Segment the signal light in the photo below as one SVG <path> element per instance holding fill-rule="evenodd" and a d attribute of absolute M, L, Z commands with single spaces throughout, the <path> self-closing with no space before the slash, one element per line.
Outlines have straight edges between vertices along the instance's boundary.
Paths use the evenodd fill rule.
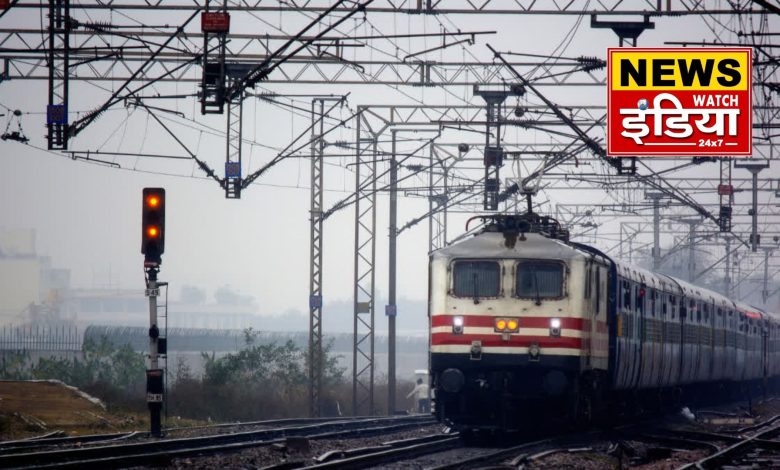
<path fill-rule="evenodd" d="M 519 328 L 519 321 L 514 318 L 494 318 L 494 331 L 499 332 L 506 333 L 517 332 Z"/>
<path fill-rule="evenodd" d="M 143 188 L 142 213 L 142 242 L 141 251 L 145 256 L 145 265 L 149 265 L 153 266 L 161 263 L 161 256 L 164 251 L 165 219 L 165 190 L 162 188 Z"/>

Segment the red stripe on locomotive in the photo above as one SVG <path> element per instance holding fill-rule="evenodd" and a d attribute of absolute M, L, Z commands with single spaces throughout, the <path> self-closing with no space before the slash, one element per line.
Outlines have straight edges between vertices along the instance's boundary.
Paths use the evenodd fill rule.
<path fill-rule="evenodd" d="M 526 347 L 536 344 L 544 348 L 559 348 L 582 349 L 582 342 L 581 338 L 564 337 L 534 336 L 529 336 L 512 334 L 507 341 L 502 338 L 500 333 L 492 334 L 461 334 L 457 335 L 450 333 L 432 333 L 431 342 L 432 346 L 443 345 L 471 345 L 473 341 L 480 341 L 483 347 L 499 346 Z"/>

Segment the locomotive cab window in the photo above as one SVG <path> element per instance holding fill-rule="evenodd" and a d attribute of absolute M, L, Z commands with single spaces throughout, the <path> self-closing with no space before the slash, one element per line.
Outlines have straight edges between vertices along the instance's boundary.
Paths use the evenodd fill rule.
<path fill-rule="evenodd" d="M 555 299 L 563 297 L 564 264 L 553 261 L 522 261 L 517 264 L 515 293 L 517 297 L 524 298 L 531 298 L 539 300 L 544 299 Z"/>
<path fill-rule="evenodd" d="M 481 298 L 498 297 L 500 293 L 501 267 L 497 262 L 491 261 L 483 261 L 466 260 L 462 261 L 455 261 L 453 269 L 453 287 L 452 294 L 457 297 L 474 298 Z"/>

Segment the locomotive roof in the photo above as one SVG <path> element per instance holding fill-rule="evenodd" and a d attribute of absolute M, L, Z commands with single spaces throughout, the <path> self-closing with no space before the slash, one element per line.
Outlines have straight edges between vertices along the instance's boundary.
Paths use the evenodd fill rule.
<path fill-rule="evenodd" d="M 507 248 L 503 234 L 494 232 L 484 232 L 478 235 L 456 244 L 435 251 L 432 255 L 434 259 L 443 258 L 447 259 L 458 258 L 531 258 L 568 260 L 578 258 L 584 258 L 585 254 L 561 241 L 549 238 L 537 233 L 525 233 L 526 240 L 522 241 L 518 238 L 513 248 Z"/>
<path fill-rule="evenodd" d="M 522 241 L 518 238 L 513 248 L 506 248 L 504 235 L 499 232 L 483 232 L 475 236 L 431 253 L 433 259 L 474 258 L 558 259 L 563 260 L 583 259 L 591 255 L 563 242 L 537 233 L 525 233 L 526 240 Z M 662 283 L 676 290 L 681 288 L 682 294 L 714 301 L 718 305 L 735 305 L 739 310 L 758 314 L 780 323 L 780 315 L 772 312 L 730 299 L 722 294 L 673 277 L 616 261 L 610 258 L 621 276 L 639 280 L 654 288 L 660 287 Z"/>

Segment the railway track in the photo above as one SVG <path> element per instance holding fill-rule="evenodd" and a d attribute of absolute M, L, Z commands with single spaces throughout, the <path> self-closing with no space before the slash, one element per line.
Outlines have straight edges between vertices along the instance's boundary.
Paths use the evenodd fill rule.
<path fill-rule="evenodd" d="M 287 418 L 271 420 L 250 421 L 244 422 L 221 423 L 193 426 L 186 426 L 165 428 L 163 432 L 167 434 L 188 431 L 210 429 L 224 429 L 236 427 L 259 427 L 263 426 L 270 427 L 295 426 L 299 425 L 323 423 L 324 422 L 347 421 L 351 421 L 376 418 L 369 416 L 349 416 L 347 417 L 300 418 Z"/>
<path fill-rule="evenodd" d="M 780 434 L 780 424 L 773 424 L 766 429 L 751 436 L 740 439 L 731 445 L 709 456 L 683 467 L 685 469 L 706 469 L 721 468 L 730 464 L 747 468 L 777 468 L 780 463 L 780 441 L 772 439 Z"/>
<path fill-rule="evenodd" d="M 337 451 L 324 454 L 315 460 L 316 464 L 306 466 L 307 469 L 320 469 L 337 470 L 358 469 L 376 466 L 382 466 L 387 463 L 396 462 L 400 459 L 404 460 L 462 446 L 462 442 L 457 434 L 442 435 L 435 434 L 416 438 L 382 443 L 382 445 L 368 448 L 358 448 L 345 451 Z M 267 467 L 266 470 L 288 468 L 292 467 L 284 464 L 272 467 Z M 292 468 L 303 468 L 303 465 Z M 332 455 L 338 455 L 334 459 Z"/>
<path fill-rule="evenodd" d="M 0 442 L 0 455 L 18 451 L 22 449 L 38 449 L 55 446 L 68 446 L 136 439 L 146 435 L 146 433 L 136 431 L 123 433 L 113 433 L 78 436 L 63 436 L 64 432 L 59 431 L 35 438 L 20 440 Z"/>
<path fill-rule="evenodd" d="M 280 443 L 291 437 L 304 437 L 308 439 L 345 438 L 359 436 L 366 436 L 390 433 L 435 423 L 432 418 L 427 417 L 396 417 L 330 421 L 300 426 L 288 426 L 244 432 L 191 438 L 168 439 L 126 444 L 103 445 L 84 448 L 5 454 L 0 456 L 0 468 L 114 468 L 147 465 L 166 465 L 174 458 L 238 451 L 243 449 Z"/>
<path fill-rule="evenodd" d="M 44 449 L 54 447 L 63 448 L 126 440 L 144 439 L 148 437 L 148 433 L 140 431 L 74 436 L 67 436 L 64 431 L 54 431 L 43 435 L 19 440 L 0 442 L 0 455 L 18 451 L 24 449 Z M 227 429 L 260 428 L 279 428 L 331 422 L 372 419 L 373 417 L 361 416 L 359 417 L 308 418 L 287 418 L 283 419 L 213 424 L 206 425 L 166 428 L 163 433 L 168 437 L 179 434 L 184 434 L 196 431 L 223 431 Z"/>

